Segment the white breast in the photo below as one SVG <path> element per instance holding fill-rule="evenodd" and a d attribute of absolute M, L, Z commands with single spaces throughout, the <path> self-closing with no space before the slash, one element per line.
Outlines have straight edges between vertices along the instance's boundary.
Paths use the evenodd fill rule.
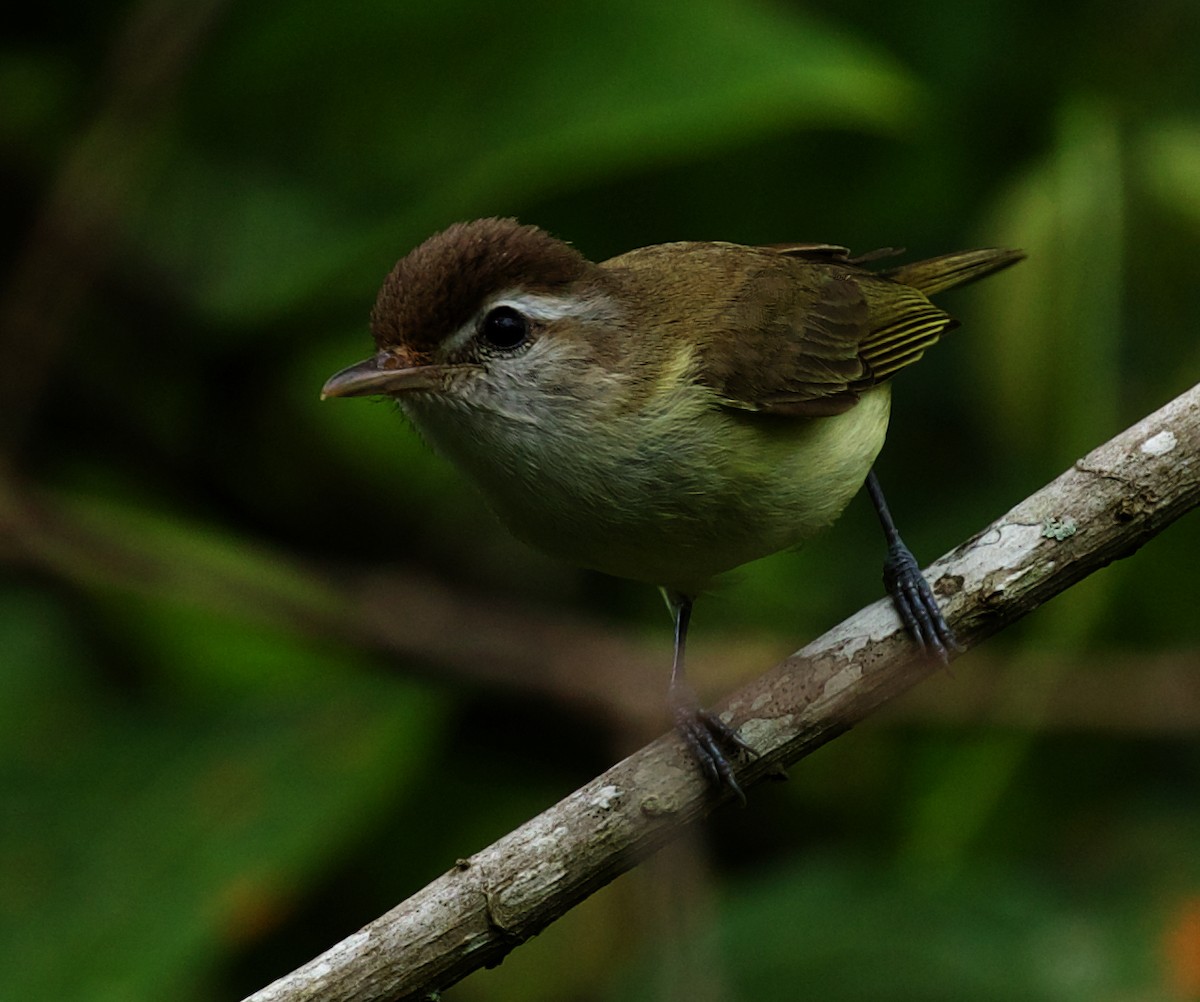
<path fill-rule="evenodd" d="M 405 409 L 432 444 L 474 479 L 502 520 L 520 537 L 536 547 L 578 565 L 695 594 L 716 575 L 751 560 L 795 545 L 834 521 L 861 486 L 884 441 L 891 397 L 886 384 L 867 392 L 856 406 L 837 416 L 808 419 L 778 418 L 720 407 L 706 388 L 683 382 L 669 393 L 649 395 L 653 403 L 632 412 L 612 405 L 622 394 L 598 392 L 586 400 L 563 393 L 505 408 L 503 387 L 495 388 L 500 402 L 486 408 L 451 406 L 432 399 L 405 401 Z"/>

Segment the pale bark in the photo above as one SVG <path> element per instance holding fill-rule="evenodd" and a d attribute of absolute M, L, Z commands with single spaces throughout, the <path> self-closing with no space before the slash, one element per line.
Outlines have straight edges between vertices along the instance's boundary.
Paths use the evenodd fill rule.
<path fill-rule="evenodd" d="M 250 997 L 249 1002 L 376 1002 L 425 998 L 481 967 L 497 963 L 508 952 L 730 797 L 712 792 L 676 737 L 668 735 L 641 749 L 542 814 L 470 858 L 454 862 L 446 874 L 330 950 Z M 1200 501 L 1200 385 L 1078 461 L 1071 469 L 928 568 L 926 573 L 965 649 L 1018 619 L 1090 573 L 1132 552 Z M 759 754 L 737 772 L 746 788 L 848 729 L 884 702 L 941 668 L 917 656 L 888 602 L 881 599 L 742 688 L 721 705 L 722 715 Z"/>

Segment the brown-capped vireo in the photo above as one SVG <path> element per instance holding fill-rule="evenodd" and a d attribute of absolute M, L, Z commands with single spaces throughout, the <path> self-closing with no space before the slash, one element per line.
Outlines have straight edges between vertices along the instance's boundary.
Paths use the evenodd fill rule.
<path fill-rule="evenodd" d="M 972 250 L 873 271 L 843 247 L 815 243 L 757 247 L 721 242 L 680 242 L 644 247 L 597 264 L 543 230 L 507 219 L 483 219 L 451 226 L 399 260 L 381 289 L 370 320 L 377 353 L 329 378 L 322 396 L 391 395 L 424 436 L 475 481 L 501 519 L 526 542 L 574 564 L 661 586 L 675 619 L 675 650 L 669 695 L 677 728 L 710 778 L 740 794 L 726 750 L 749 750 L 733 730 L 702 707 L 682 674 L 685 640 L 693 601 L 717 574 L 796 544 L 833 522 L 865 482 L 887 535 L 884 581 L 906 626 L 922 647 L 945 659 L 955 641 L 917 564 L 897 533 L 871 467 L 886 437 L 891 376 L 918 358 L 956 323 L 928 297 L 991 274 L 1022 259 L 1018 250 Z"/>

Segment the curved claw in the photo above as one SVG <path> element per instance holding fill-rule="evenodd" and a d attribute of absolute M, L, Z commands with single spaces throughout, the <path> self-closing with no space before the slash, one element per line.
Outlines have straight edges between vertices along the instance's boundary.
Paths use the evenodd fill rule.
<path fill-rule="evenodd" d="M 898 540 L 889 549 L 884 565 L 883 581 L 906 628 L 924 652 L 930 652 L 943 663 L 948 663 L 951 653 L 957 653 L 960 649 L 953 630 L 946 621 L 931 589 L 912 554 L 904 544 Z"/>
<path fill-rule="evenodd" d="M 694 758 L 705 773 L 712 786 L 729 788 L 745 806 L 746 799 L 724 749 L 732 749 L 736 755 L 756 756 L 755 751 L 715 714 L 702 708 L 695 692 L 685 680 L 683 671 L 686 636 L 692 608 L 692 597 L 665 588 L 663 593 L 675 618 L 675 645 L 669 696 L 676 728 Z"/>
<path fill-rule="evenodd" d="M 746 804 L 745 794 L 737 780 L 726 751 L 731 750 L 738 756 L 755 757 L 757 753 L 731 728 L 710 711 L 697 707 L 677 707 L 675 715 L 675 726 L 690 752 L 714 787 L 728 787 L 742 804 Z"/>

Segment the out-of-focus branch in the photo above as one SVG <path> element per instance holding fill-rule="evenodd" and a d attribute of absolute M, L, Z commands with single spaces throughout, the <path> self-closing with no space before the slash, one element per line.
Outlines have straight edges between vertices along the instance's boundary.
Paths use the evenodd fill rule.
<path fill-rule="evenodd" d="M 1106 652 L 1090 656 L 1086 653 L 1029 651 L 1024 644 L 1019 655 L 993 655 L 989 648 L 971 653 L 968 672 L 933 679 L 889 704 L 873 721 L 877 723 L 966 728 L 994 727 L 1057 733 L 1083 732 L 1110 736 L 1176 738 L 1192 741 L 1200 728 L 1200 648 L 1182 649 L 1165 652 L 1147 651 Z"/>
<path fill-rule="evenodd" d="M 666 726 L 663 692 L 670 640 L 638 641 L 624 628 L 494 594 L 474 594 L 413 571 L 397 569 L 329 573 L 316 571 L 257 542 L 231 540 L 245 560 L 206 562 L 151 533 L 127 511 L 76 498 L 64 498 L 26 485 L 0 463 L 0 563 L 26 567 L 89 590 L 126 592 L 214 611 L 237 621 L 258 622 L 324 643 L 333 641 L 380 652 L 410 673 L 424 673 L 440 682 L 461 681 L 538 698 L 588 716 L 621 732 L 622 745 Z M 1156 655 L 1107 653 L 1082 659 L 1062 650 L 1046 655 L 1021 654 L 1021 686 L 1052 684 L 1059 694 L 1046 693 L 1032 717 L 1027 704 L 997 699 L 1009 661 L 1005 655 L 988 650 L 972 654 L 970 674 L 956 674 L 952 685 L 924 688 L 889 706 L 883 720 L 1148 733 L 1190 733 L 1200 726 L 1200 692 L 1194 687 L 1195 650 Z M 707 639 L 690 655 L 689 672 L 705 695 L 753 677 L 779 648 L 778 640 L 766 634 Z M 203 526 L 177 526 L 177 534 L 204 535 Z M 1079 684 L 1084 677 L 1104 684 Z"/>
<path fill-rule="evenodd" d="M 505 954 L 729 797 L 711 792 L 679 740 L 668 735 L 643 748 L 539 816 L 452 869 L 406 901 L 307 964 L 250 997 L 249 1002 L 376 1002 L 423 999 L 479 968 L 498 962 Z M 1200 502 L 1200 389 L 1199 385 L 1077 462 L 1071 469 L 933 565 L 926 572 L 963 644 L 970 648 L 1092 572 L 1129 553 Z M 759 754 L 738 771 L 743 786 L 795 761 L 854 725 L 881 704 L 939 669 L 937 664 L 916 656 L 888 602 L 868 607 L 734 694 L 725 704 L 723 716 Z"/>
<path fill-rule="evenodd" d="M 225 538 L 196 523 L 183 524 L 99 501 L 59 495 L 30 486 L 0 462 L 0 564 L 25 568 L 97 594 L 125 593 L 214 612 L 235 622 L 256 623 L 324 644 L 336 642 L 386 655 L 388 662 L 442 683 L 458 681 L 520 692 L 579 712 L 642 740 L 667 724 L 664 696 L 670 649 L 665 627 L 657 643 L 639 642 L 624 629 L 568 612 L 542 608 L 512 598 L 457 589 L 415 570 L 320 572 L 254 541 Z M 751 678 L 779 645 L 761 637 L 710 645 L 691 662 L 702 693 L 718 692 L 721 680 Z M 223 545 L 235 558 L 211 557 L 207 543 L 219 553 Z"/>
<path fill-rule="evenodd" d="M 410 673 L 423 672 L 442 683 L 463 682 L 548 701 L 617 729 L 623 735 L 647 735 L 666 726 L 664 687 L 669 658 L 669 638 L 642 643 L 624 630 L 567 612 L 548 610 L 508 598 L 466 592 L 417 573 L 393 569 L 327 575 L 303 568 L 256 545 L 260 556 L 280 573 L 238 577 L 227 568 L 190 563 L 118 520 L 110 522 L 3 475 L 0 466 L 0 563 L 26 567 L 85 588 L 160 597 L 229 615 L 233 620 L 262 622 L 325 642 L 333 640 L 382 653 Z M 1038 713 L 1001 698 L 1012 666 L 1006 654 L 983 650 L 972 653 L 969 673 L 946 677 L 949 684 L 923 687 L 888 705 L 881 721 L 1150 734 L 1193 734 L 1200 726 L 1200 692 L 1195 683 L 1200 651 L 1104 653 L 1082 657 L 1066 651 L 1021 654 L 1020 685 L 1053 689 L 1037 700 Z M 707 639 L 692 652 L 688 669 L 703 694 L 753 678 L 780 643 L 766 633 Z"/>

